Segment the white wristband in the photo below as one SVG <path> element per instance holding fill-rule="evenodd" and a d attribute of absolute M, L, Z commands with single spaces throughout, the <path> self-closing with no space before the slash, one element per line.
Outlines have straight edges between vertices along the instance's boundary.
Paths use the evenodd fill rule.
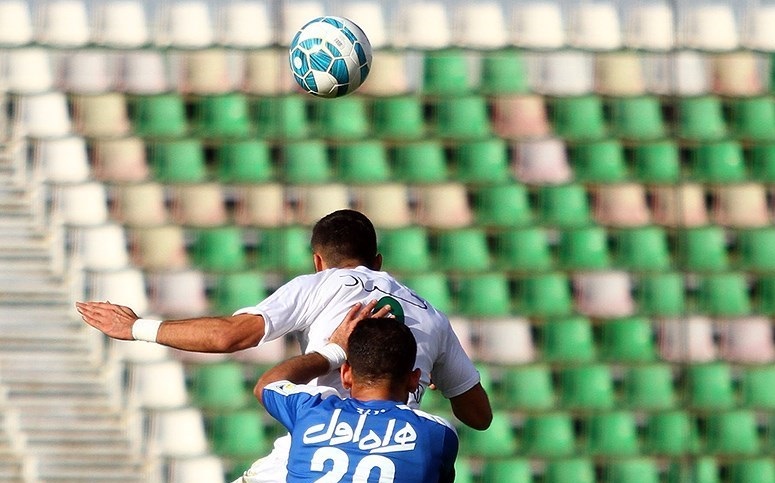
<path fill-rule="evenodd" d="M 333 343 L 329 343 L 322 348 L 314 350 L 329 361 L 331 370 L 337 369 L 347 360 L 347 356 L 343 348 L 337 344 Z"/>
<path fill-rule="evenodd" d="M 135 340 L 138 340 L 150 342 L 156 342 L 158 331 L 162 322 L 161 320 L 145 319 L 140 318 L 136 320 L 132 326 L 132 335 Z"/>

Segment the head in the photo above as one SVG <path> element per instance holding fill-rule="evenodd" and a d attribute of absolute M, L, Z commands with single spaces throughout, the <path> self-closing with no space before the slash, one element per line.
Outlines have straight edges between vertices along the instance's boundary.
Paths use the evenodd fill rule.
<path fill-rule="evenodd" d="M 377 252 L 376 232 L 372 223 L 366 216 L 355 210 L 344 209 L 330 213 L 318 221 L 313 228 L 311 240 L 311 245 L 314 255 L 315 269 L 319 271 L 328 268 L 344 268 L 362 265 L 375 270 L 380 270 L 382 261 L 381 256 Z"/>
<path fill-rule="evenodd" d="M 367 318 L 360 322 L 353 330 L 348 340 L 348 359 L 342 369 L 342 380 L 345 388 L 352 388 L 354 393 L 364 388 L 374 388 L 381 387 L 396 395 L 396 399 L 406 402 L 409 393 L 415 391 L 419 384 L 420 370 L 415 368 L 417 348 L 416 341 L 408 326 L 394 318 Z"/>

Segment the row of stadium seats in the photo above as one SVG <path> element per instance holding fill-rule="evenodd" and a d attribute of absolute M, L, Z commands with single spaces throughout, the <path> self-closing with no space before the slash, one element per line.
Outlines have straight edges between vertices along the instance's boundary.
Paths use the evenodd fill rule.
<path fill-rule="evenodd" d="M 34 21 L 27 2 L 17 0 L 4 2 L 0 17 L 4 19 L 0 44 L 21 45 L 34 41 L 56 47 L 80 46 L 91 42 L 106 46 L 135 47 L 149 44 L 189 48 L 216 44 L 252 48 L 278 43 L 286 46 L 297 29 L 309 19 L 327 14 L 336 14 L 351 18 L 365 30 L 376 47 L 399 46 L 417 48 L 439 48 L 455 45 L 477 48 L 497 48 L 512 44 L 532 48 L 557 48 L 566 45 L 593 50 L 614 50 L 624 47 L 666 50 L 678 46 L 714 51 L 743 47 L 775 51 L 775 40 L 769 27 L 775 13 L 769 4 L 755 4 L 745 11 L 745 24 L 739 26 L 731 4 L 726 3 L 692 5 L 673 10 L 670 5 L 658 3 L 636 4 L 620 10 L 614 2 L 580 3 L 566 6 L 561 2 L 520 2 L 512 4 L 494 1 L 481 2 L 475 6 L 462 3 L 455 5 L 453 18 L 442 1 L 413 2 L 397 6 L 377 1 L 344 3 L 333 10 L 326 10 L 322 1 L 283 2 L 279 24 L 272 21 L 267 1 L 247 1 L 210 3 L 200 0 L 176 1 L 150 12 L 152 6 L 139 0 L 103 2 L 91 13 L 83 0 L 49 0 L 41 4 Z M 673 16 L 679 19 L 677 32 Z"/>

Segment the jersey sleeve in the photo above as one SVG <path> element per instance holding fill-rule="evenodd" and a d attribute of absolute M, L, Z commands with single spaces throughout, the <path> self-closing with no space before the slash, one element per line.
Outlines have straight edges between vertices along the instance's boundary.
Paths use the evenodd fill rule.
<path fill-rule="evenodd" d="M 304 413 L 306 409 L 318 404 L 323 400 L 332 396 L 338 396 L 338 392 L 332 388 L 324 386 L 299 385 L 286 381 L 276 381 L 265 386 L 262 393 L 262 400 L 265 408 L 268 413 L 290 431 L 292 431 L 298 415 Z"/>
<path fill-rule="evenodd" d="M 450 323 L 446 320 L 446 324 L 439 328 L 440 348 L 440 355 L 434 363 L 431 375 L 433 382 L 446 398 L 456 397 L 470 389 L 480 381 L 480 376 L 472 361 L 465 352 Z"/>

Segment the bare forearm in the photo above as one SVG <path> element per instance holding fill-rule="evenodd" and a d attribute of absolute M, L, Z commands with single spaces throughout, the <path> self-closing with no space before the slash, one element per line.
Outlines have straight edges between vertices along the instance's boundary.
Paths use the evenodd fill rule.
<path fill-rule="evenodd" d="M 204 317 L 191 319 L 164 321 L 160 327 L 157 337 L 157 342 L 167 346 L 188 351 L 223 353 L 233 352 L 256 346 L 264 335 L 263 320 L 260 316 L 250 315 L 241 315 L 226 317 Z"/>
<path fill-rule="evenodd" d="M 271 383 L 283 380 L 287 380 L 295 384 L 304 384 L 309 382 L 313 379 L 328 373 L 331 370 L 330 363 L 327 359 L 317 352 L 313 352 L 308 354 L 297 356 L 286 360 L 271 368 L 261 375 L 254 389 L 254 394 L 259 401 L 263 403 L 262 398 L 263 390 L 265 386 Z"/>
<path fill-rule="evenodd" d="M 450 401 L 453 413 L 460 421 L 474 429 L 483 430 L 487 429 L 492 421 L 492 411 L 488 396 L 479 382 L 478 384 L 459 396 L 451 398 Z"/>

